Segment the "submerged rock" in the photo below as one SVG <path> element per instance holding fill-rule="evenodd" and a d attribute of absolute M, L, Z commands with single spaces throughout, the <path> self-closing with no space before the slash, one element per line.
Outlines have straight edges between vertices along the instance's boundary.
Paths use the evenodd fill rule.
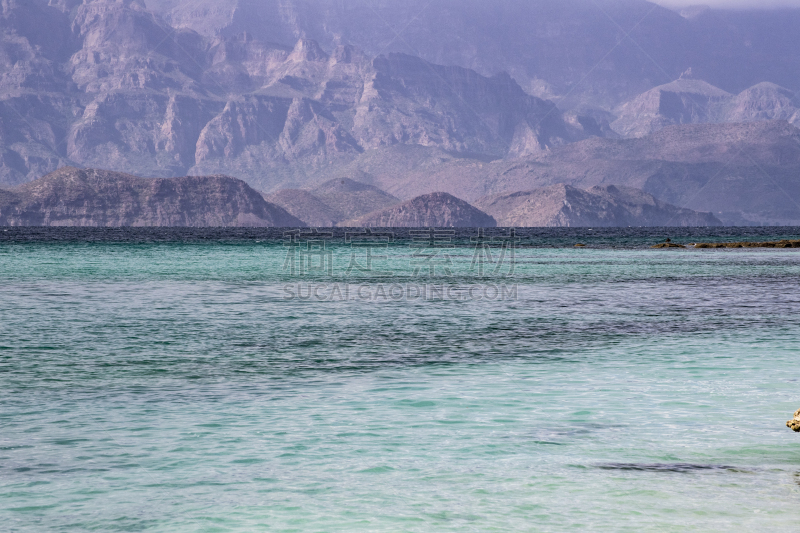
<path fill-rule="evenodd" d="M 739 242 L 717 243 L 697 243 L 693 246 L 696 248 L 800 248 L 800 240 L 780 240 L 782 241 L 766 242 Z"/>
<path fill-rule="evenodd" d="M 796 432 L 800 432 L 800 410 L 799 410 L 795 412 L 795 414 L 793 420 L 787 421 L 786 425 L 791 429 Z"/>

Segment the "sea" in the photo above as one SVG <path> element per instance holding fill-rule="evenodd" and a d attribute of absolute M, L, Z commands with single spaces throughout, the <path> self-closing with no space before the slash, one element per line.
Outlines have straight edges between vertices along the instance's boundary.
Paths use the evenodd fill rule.
<path fill-rule="evenodd" d="M 800 502 L 800 437 L 785 426 L 800 405 L 800 249 L 651 249 L 656 244 L 800 238 L 800 228 L 626 228 L 351 230 L 0 228 L 0 530 L 9 532 L 136 531 L 190 532 L 675 531 L 797 531 Z"/>

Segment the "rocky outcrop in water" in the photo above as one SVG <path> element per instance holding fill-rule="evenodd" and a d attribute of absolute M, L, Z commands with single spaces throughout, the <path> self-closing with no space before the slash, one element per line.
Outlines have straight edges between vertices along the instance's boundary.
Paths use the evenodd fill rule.
<path fill-rule="evenodd" d="M 490 216 L 464 201 L 446 193 L 438 192 L 421 196 L 385 210 L 370 214 L 353 221 L 348 221 L 341 224 L 345 226 L 362 227 L 493 227 L 497 225 L 496 221 Z"/>
<path fill-rule="evenodd" d="M 659 226 L 718 226 L 723 224 L 710 213 L 700 213 L 666 204 L 638 189 L 613 186 L 597 186 L 587 190 L 578 189 L 562 183 L 550 187 L 484 198 L 476 202 L 477 206 L 495 218 L 500 226 L 517 227 L 598 227 Z"/>
<path fill-rule="evenodd" d="M 800 248 L 800 240 L 787 240 L 762 242 L 754 242 L 750 241 L 734 242 L 712 243 L 695 243 L 693 247 L 697 248 L 708 249 L 731 248 Z"/>
<path fill-rule="evenodd" d="M 799 410 L 795 412 L 795 414 L 793 420 L 787 421 L 787 426 L 791 429 L 796 432 L 800 432 L 800 410 Z"/>
<path fill-rule="evenodd" d="M 224 176 L 169 178 L 141 178 L 121 173 L 89 169 L 83 170 L 66 167 L 11 191 L 0 191 L 0 225 L 13 226 L 79 226 L 102 227 L 135 226 L 200 227 L 289 227 L 306 226 L 303 222 L 276 205 L 266 202 L 259 193 L 240 180 Z"/>

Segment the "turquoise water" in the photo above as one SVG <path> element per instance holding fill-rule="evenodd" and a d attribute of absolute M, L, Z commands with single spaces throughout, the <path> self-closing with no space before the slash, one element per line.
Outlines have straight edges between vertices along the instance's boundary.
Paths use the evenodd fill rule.
<path fill-rule="evenodd" d="M 799 250 L 691 250 L 527 248 L 516 251 L 514 278 L 479 278 L 470 269 L 473 252 L 469 247 L 452 250 L 452 277 L 416 279 L 408 268 L 413 255 L 405 245 L 390 246 L 384 263 L 394 274 L 388 281 L 365 273 L 346 274 L 347 246 L 333 246 L 333 275 L 293 276 L 284 269 L 287 249 L 272 241 L 235 243 L 40 243 L 0 245 L 0 529 L 11 531 L 687 531 L 796 531 L 800 486 L 800 437 L 784 426 L 800 403 Z M 284 287 L 301 284 L 368 287 L 369 298 L 291 298 Z M 457 288 L 452 298 L 381 298 L 375 289 L 390 282 L 404 288 L 421 282 Z M 462 289 L 495 284 L 516 288 L 515 297 L 468 299 Z"/>

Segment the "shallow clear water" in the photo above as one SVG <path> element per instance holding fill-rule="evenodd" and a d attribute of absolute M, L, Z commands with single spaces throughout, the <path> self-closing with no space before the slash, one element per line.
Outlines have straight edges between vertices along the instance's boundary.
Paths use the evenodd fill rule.
<path fill-rule="evenodd" d="M 284 269 L 287 249 L 271 239 L 124 239 L 116 243 L 58 239 L 0 244 L 0 529 L 12 531 L 144 530 L 163 531 L 552 531 L 574 530 L 641 531 L 795 531 L 800 493 L 800 438 L 783 425 L 800 405 L 798 358 L 800 351 L 800 250 L 649 250 L 652 234 L 624 236 L 626 250 L 614 249 L 612 233 L 595 249 L 528 247 L 518 249 L 513 279 L 479 278 L 470 268 L 474 251 L 467 246 L 451 250 L 452 277 L 427 279 L 411 276 L 408 243 L 396 243 L 385 252 L 391 283 L 404 288 L 422 283 L 456 288 L 449 298 L 382 298 L 376 289 L 389 283 L 368 274 L 346 275 L 349 247 L 333 243 L 333 275 L 293 276 Z M 467 299 L 463 287 L 514 286 L 516 297 Z M 329 298 L 334 285 L 367 288 L 368 298 Z M 322 286 L 322 298 L 289 298 L 289 292 Z M 575 236 L 588 237 L 562 233 L 552 237 L 558 246 Z"/>

